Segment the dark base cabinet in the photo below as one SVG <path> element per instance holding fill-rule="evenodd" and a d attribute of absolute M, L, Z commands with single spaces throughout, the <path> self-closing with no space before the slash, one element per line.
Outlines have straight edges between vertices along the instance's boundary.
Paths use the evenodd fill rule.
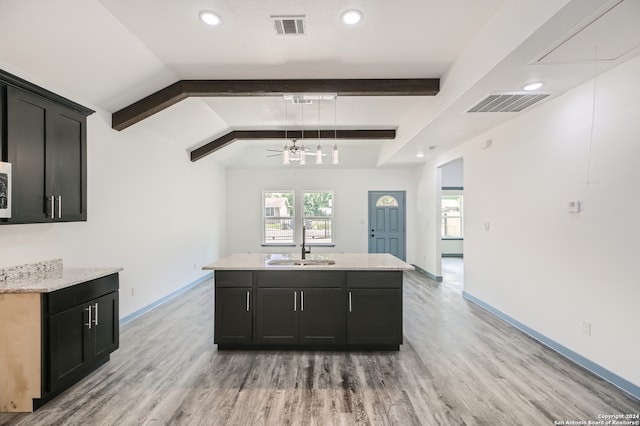
<path fill-rule="evenodd" d="M 334 271 L 225 271 L 215 272 L 215 342 L 219 349 L 257 348 L 288 349 L 332 349 L 339 350 L 372 349 L 398 350 L 402 340 L 402 271 L 358 272 Z"/>
<path fill-rule="evenodd" d="M 119 283 L 117 273 L 46 294 L 43 294 L 43 317 L 42 398 L 33 401 L 35 409 L 84 377 L 108 360 L 111 353 L 119 347 L 119 300 L 118 295 Z"/>

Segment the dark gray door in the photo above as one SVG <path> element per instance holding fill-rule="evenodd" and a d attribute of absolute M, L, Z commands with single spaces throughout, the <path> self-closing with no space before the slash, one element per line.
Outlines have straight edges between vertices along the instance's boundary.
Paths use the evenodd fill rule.
<path fill-rule="evenodd" d="M 369 253 L 390 253 L 402 260 L 406 260 L 405 257 L 405 223 L 406 219 L 405 206 L 405 191 L 369 191 Z"/>

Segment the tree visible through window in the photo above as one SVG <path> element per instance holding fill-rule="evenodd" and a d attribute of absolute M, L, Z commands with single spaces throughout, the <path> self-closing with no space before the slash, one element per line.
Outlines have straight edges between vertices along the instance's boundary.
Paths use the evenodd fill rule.
<path fill-rule="evenodd" d="M 451 195 L 443 194 L 442 199 L 441 232 L 442 238 L 463 238 L 462 216 L 463 208 L 463 197 L 461 194 Z"/>
<path fill-rule="evenodd" d="M 294 211 L 294 194 L 292 191 L 270 192 L 263 192 L 263 243 L 286 244 L 294 244 L 294 239 L 295 216 Z"/>
<path fill-rule="evenodd" d="M 316 192 L 303 192 L 303 223 L 306 228 L 306 236 L 308 244 L 329 244 L 333 243 L 333 192 L 327 191 L 320 191 Z"/>

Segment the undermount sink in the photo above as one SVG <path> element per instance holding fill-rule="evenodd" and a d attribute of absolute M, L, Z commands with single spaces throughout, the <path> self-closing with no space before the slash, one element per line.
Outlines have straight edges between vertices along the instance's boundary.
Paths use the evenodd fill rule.
<path fill-rule="evenodd" d="M 273 259 L 268 261 L 267 260 L 267 265 L 276 266 L 294 266 L 317 265 L 334 265 L 335 261 L 331 259 Z"/>

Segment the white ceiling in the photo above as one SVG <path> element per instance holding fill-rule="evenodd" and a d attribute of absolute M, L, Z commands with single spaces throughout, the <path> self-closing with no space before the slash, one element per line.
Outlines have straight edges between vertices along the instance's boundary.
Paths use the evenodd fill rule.
<path fill-rule="evenodd" d="M 180 79 L 411 78 L 441 78 L 441 91 L 436 97 L 343 97 L 302 108 L 277 97 L 245 98 L 189 98 L 133 126 L 189 151 L 233 129 L 308 128 L 398 128 L 396 141 L 339 141 L 342 168 L 416 165 L 482 131 L 513 117 L 515 113 L 472 114 L 464 111 L 491 92 L 517 91 L 531 79 L 547 82 L 542 90 L 556 96 L 605 70 L 640 53 L 640 0 L 448 0 L 396 0 L 392 2 L 286 0 L 60 0 L 0 0 L 0 67 L 71 98 L 112 113 Z M 278 158 L 268 158 L 266 149 L 281 149 L 284 141 L 239 141 L 200 161 L 215 161 L 231 167 L 280 167 Z M 306 36 L 276 36 L 270 15 L 306 15 Z M 198 11 L 212 9 L 223 17 L 223 25 L 212 29 L 199 22 Z M 340 13 L 349 8 L 360 9 L 365 16 L 359 25 L 350 28 L 340 22 Z M 427 155 L 422 159 L 415 158 L 420 149 Z"/>

